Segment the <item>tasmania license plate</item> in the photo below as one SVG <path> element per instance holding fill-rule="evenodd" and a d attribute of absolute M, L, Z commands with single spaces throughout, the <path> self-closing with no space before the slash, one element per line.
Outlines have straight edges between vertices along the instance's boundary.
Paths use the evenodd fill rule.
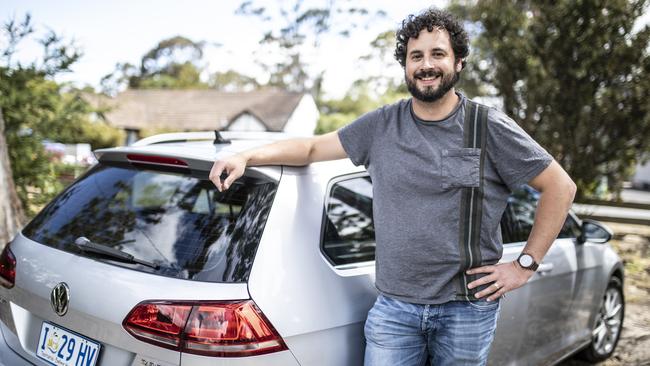
<path fill-rule="evenodd" d="M 72 332 L 47 322 L 43 322 L 37 349 L 37 356 L 51 364 L 57 366 L 94 366 L 98 358 L 100 347 L 100 343 Z"/>

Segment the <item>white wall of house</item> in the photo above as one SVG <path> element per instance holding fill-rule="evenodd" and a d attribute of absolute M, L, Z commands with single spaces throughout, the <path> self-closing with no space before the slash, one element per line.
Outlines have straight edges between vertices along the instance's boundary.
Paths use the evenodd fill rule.
<path fill-rule="evenodd" d="M 243 113 L 232 123 L 228 129 L 230 131 L 265 131 L 267 130 L 263 123 L 259 119 L 252 115 L 248 113 Z"/>
<path fill-rule="evenodd" d="M 130 145 L 140 139 L 139 134 L 140 130 L 125 128 L 126 136 L 125 141 L 125 145 Z"/>
<path fill-rule="evenodd" d="M 315 101 L 312 96 L 308 94 L 304 94 L 297 106 L 294 110 L 285 126 L 284 131 L 290 134 L 305 136 L 313 135 L 320 115 L 317 107 Z"/>

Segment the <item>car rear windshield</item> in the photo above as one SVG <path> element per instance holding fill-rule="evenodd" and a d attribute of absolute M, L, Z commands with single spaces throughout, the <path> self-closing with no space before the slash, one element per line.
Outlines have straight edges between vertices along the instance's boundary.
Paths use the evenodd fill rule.
<path fill-rule="evenodd" d="M 244 176 L 237 181 L 225 193 L 220 193 L 209 180 L 186 174 L 136 168 L 131 166 L 109 165 L 100 163 L 58 196 L 25 227 L 23 234 L 30 239 L 51 247 L 128 268 L 176 278 L 214 282 L 247 282 L 256 250 L 277 188 L 277 182 L 264 178 Z M 93 243 L 120 250 L 152 265 L 125 262 L 79 248 L 75 243 L 81 236 Z"/>

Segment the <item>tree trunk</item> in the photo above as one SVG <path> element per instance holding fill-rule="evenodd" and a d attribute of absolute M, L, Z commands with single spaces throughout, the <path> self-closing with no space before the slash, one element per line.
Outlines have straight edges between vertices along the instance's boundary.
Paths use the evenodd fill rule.
<path fill-rule="evenodd" d="M 0 248 L 10 241 L 21 228 L 24 220 L 24 216 L 21 203 L 17 195 L 14 184 L 6 141 L 4 133 L 5 126 L 1 109 L 0 112 Z"/>

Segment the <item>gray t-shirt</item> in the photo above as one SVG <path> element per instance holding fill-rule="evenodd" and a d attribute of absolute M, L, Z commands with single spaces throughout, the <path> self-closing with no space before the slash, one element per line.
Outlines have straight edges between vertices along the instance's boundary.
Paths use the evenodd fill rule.
<path fill-rule="evenodd" d="M 373 211 L 376 241 L 376 288 L 384 294 L 408 302 L 426 304 L 439 304 L 458 299 L 461 263 L 459 240 L 460 207 L 462 187 L 477 187 L 480 177 L 475 164 L 476 149 L 464 148 L 463 133 L 466 98 L 459 93 L 460 103 L 446 119 L 438 121 L 422 121 L 413 114 L 411 99 L 403 100 L 368 113 L 338 131 L 341 143 L 353 163 L 365 166 L 373 182 Z M 552 162 L 552 157 L 510 118 L 494 108 L 489 108 L 488 119 L 481 225 L 479 244 L 482 264 L 495 264 L 502 256 L 502 242 L 499 224 L 511 191 L 528 182 L 544 170 Z"/>

